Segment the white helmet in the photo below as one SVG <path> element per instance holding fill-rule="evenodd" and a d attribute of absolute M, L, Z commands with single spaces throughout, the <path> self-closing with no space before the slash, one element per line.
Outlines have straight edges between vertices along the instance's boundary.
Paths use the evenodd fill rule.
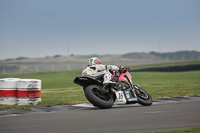
<path fill-rule="evenodd" d="M 89 64 L 90 66 L 94 65 L 101 64 L 100 60 L 98 58 L 94 57 L 93 57 L 89 59 Z"/>

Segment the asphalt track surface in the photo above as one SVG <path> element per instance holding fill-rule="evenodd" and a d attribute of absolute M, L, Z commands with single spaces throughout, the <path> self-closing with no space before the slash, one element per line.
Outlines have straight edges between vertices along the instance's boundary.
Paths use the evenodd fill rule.
<path fill-rule="evenodd" d="M 113 108 L 104 110 L 98 109 L 86 104 L 74 106 L 63 106 L 51 107 L 55 109 L 39 108 L 34 109 L 29 113 L 25 112 L 21 112 L 18 110 L 0 111 L 0 133 L 58 133 L 120 133 L 137 132 L 150 131 L 154 131 L 178 129 L 200 128 L 200 97 L 183 97 L 185 98 L 161 99 L 155 100 L 153 105 L 145 107 L 137 104 L 133 105 L 121 106 L 114 106 Z"/>

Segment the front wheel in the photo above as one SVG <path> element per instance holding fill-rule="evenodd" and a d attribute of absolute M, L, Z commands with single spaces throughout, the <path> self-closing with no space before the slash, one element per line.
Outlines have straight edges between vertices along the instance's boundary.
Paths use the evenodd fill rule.
<path fill-rule="evenodd" d="M 138 103 L 144 106 L 151 106 L 153 102 L 152 97 L 144 90 L 138 87 L 136 88 L 138 89 L 135 89 L 138 101 Z"/>
<path fill-rule="evenodd" d="M 95 106 L 102 109 L 107 109 L 112 107 L 114 102 L 114 100 L 112 96 L 107 93 L 105 94 L 101 94 L 100 88 L 101 90 L 100 86 L 94 85 L 89 85 L 91 86 L 86 86 L 88 87 L 84 88 L 84 92 L 86 97 L 90 103 L 91 103 Z"/>

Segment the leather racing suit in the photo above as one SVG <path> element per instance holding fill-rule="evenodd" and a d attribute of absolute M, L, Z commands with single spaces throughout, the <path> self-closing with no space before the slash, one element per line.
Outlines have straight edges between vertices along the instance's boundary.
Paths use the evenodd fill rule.
<path fill-rule="evenodd" d="M 82 75 L 86 75 L 97 76 L 103 74 L 104 74 L 104 80 L 103 84 L 110 83 L 115 83 L 111 81 L 110 81 L 112 77 L 112 75 L 109 70 L 109 69 L 113 71 L 119 71 L 119 67 L 114 65 L 110 65 L 96 64 L 98 65 L 94 65 L 85 67 L 83 71 L 82 70 Z"/>

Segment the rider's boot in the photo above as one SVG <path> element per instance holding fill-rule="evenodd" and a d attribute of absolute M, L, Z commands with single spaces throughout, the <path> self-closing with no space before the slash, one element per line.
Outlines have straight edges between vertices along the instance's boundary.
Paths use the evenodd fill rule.
<path fill-rule="evenodd" d="M 104 81 L 103 84 L 115 84 L 117 82 L 108 81 Z"/>

